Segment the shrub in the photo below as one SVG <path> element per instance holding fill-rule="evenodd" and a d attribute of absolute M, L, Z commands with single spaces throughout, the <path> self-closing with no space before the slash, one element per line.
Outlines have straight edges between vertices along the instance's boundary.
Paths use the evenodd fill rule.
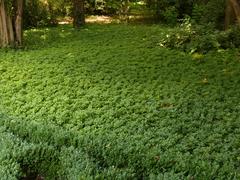
<path fill-rule="evenodd" d="M 24 27 L 26 28 L 35 27 L 44 26 L 50 23 L 49 20 L 49 12 L 47 10 L 47 6 L 42 3 L 38 1 L 34 0 L 35 1 L 28 1 L 26 4 L 26 6 L 24 12 L 24 19 L 23 17 L 24 23 Z"/>
<path fill-rule="evenodd" d="M 224 22 L 225 8 L 225 0 L 211 0 L 206 3 L 195 3 L 193 7 L 192 14 L 191 13 L 192 20 L 198 24 L 202 24 L 202 25 L 211 23 L 212 24 L 216 27 L 220 29 L 223 29 Z"/>
<path fill-rule="evenodd" d="M 220 46 L 219 45 L 217 41 L 216 36 L 216 35 L 212 33 L 214 32 L 211 27 L 196 26 L 192 26 L 190 22 L 190 18 L 186 17 L 183 21 L 183 22 L 180 27 L 176 28 L 172 31 L 169 32 L 160 42 L 161 46 L 170 48 L 182 50 L 186 52 L 198 52 L 205 53 L 211 50 L 216 49 Z"/>
<path fill-rule="evenodd" d="M 24 9 L 24 19 L 23 17 L 24 23 L 24 27 L 26 28 L 39 27 L 56 25 L 57 23 L 57 18 L 65 16 L 70 15 L 70 7 L 67 1 L 50 1 L 43 1 L 33 0 L 31 1 L 26 1 L 26 3 Z"/>
<path fill-rule="evenodd" d="M 163 47 L 167 47 L 173 49 L 178 49 L 187 52 L 193 53 L 195 52 L 206 53 L 213 50 L 233 48 L 237 48 L 240 47 L 240 30 L 238 26 L 233 27 L 227 31 L 222 31 L 214 30 L 214 27 L 211 25 L 208 26 L 204 25 L 192 26 L 189 22 L 191 21 L 187 20 L 185 20 L 181 27 L 176 28 L 168 33 L 165 37 L 161 39 L 159 44 Z"/>
<path fill-rule="evenodd" d="M 171 25 L 173 26 L 177 24 L 178 18 L 178 12 L 175 6 L 171 6 L 167 8 L 162 14 L 167 24 Z"/>
<path fill-rule="evenodd" d="M 240 30 L 239 26 L 235 26 L 230 29 L 226 31 L 222 32 L 218 35 L 218 40 L 221 46 L 221 48 L 225 49 L 230 48 L 235 48 L 240 47 Z"/>
<path fill-rule="evenodd" d="M 195 4 L 193 8 L 193 9 L 192 13 L 191 18 L 193 22 L 198 24 L 201 23 L 201 18 L 202 20 L 203 15 L 205 12 L 205 5 L 201 4 Z"/>

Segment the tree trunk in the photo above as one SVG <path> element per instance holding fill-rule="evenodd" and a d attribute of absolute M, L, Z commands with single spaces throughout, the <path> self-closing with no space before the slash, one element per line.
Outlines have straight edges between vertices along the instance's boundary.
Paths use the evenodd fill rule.
<path fill-rule="evenodd" d="M 17 0 L 15 1 L 16 5 L 16 9 L 15 22 L 15 42 L 17 46 L 21 46 L 22 44 L 23 31 L 22 29 L 23 21 L 22 23 L 23 9 L 23 0 Z"/>
<path fill-rule="evenodd" d="M 9 44 L 10 46 L 14 46 L 15 37 L 14 36 L 14 31 L 11 17 L 8 15 L 7 16 L 7 22 L 8 34 Z"/>
<path fill-rule="evenodd" d="M 85 23 L 85 19 L 84 0 L 73 0 L 73 18 L 74 18 L 73 22 L 73 26 L 76 28 L 78 28 L 84 25 Z"/>
<path fill-rule="evenodd" d="M 8 15 L 6 10 L 4 0 L 0 0 L 0 37 L 1 35 L 0 42 L 0 47 L 6 47 L 10 45 L 12 45 L 13 41 L 14 41 L 13 30 L 11 23 L 11 19 Z"/>
<path fill-rule="evenodd" d="M 129 4 L 129 0 L 124 0 L 121 5 L 120 17 L 125 21 L 128 22 L 129 18 L 129 11 L 130 7 Z"/>
<path fill-rule="evenodd" d="M 14 13 L 12 14 L 14 15 L 9 15 L 9 13 L 8 13 L 5 5 L 4 0 L 0 0 L 0 47 L 12 47 L 21 46 L 22 44 L 22 24 L 23 4 L 23 0 L 15 0 L 12 8 Z"/>
<path fill-rule="evenodd" d="M 239 0 L 227 0 L 226 8 L 225 13 L 225 28 L 226 30 L 229 26 L 231 22 L 236 21 L 240 26 L 240 5 L 238 1 Z"/>
<path fill-rule="evenodd" d="M 232 14 L 231 6 L 229 2 L 230 1 L 226 1 L 225 16 L 225 30 L 227 30 L 231 22 L 231 18 Z"/>

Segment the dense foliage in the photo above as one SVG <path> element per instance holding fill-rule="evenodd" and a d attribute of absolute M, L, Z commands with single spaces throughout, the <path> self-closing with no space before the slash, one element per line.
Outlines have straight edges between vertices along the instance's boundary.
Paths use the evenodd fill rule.
<path fill-rule="evenodd" d="M 1 112 L 8 115 L 0 115 L 0 179 L 19 179 L 26 176 L 31 177 L 42 176 L 47 179 L 199 179 L 239 179 L 240 158 L 239 154 L 240 144 L 239 101 L 240 75 L 239 52 L 235 50 L 226 50 L 212 52 L 205 55 L 199 54 L 190 55 L 176 50 L 170 50 L 159 46 L 159 39 L 166 37 L 170 30 L 159 26 L 97 25 L 90 25 L 77 31 L 65 26 L 50 29 L 30 30 L 25 33 L 26 43 L 24 50 L 0 50 L 0 106 Z"/>
<path fill-rule="evenodd" d="M 24 15 L 23 19 L 24 21 L 24 27 L 26 28 L 39 27 L 47 26 L 56 25 L 57 23 L 58 18 L 62 18 L 66 16 L 70 16 L 72 12 L 71 1 L 59 0 L 56 1 L 52 0 L 43 1 L 41 0 L 27 0 L 26 2 L 25 0 Z"/>
<path fill-rule="evenodd" d="M 86 14 L 91 15 L 140 15 L 144 16 L 149 15 L 153 17 L 158 21 L 164 22 L 170 25 L 175 25 L 182 21 L 186 16 L 191 17 L 191 21 L 196 24 L 200 24 L 204 25 L 209 23 L 221 30 L 224 26 L 224 20 L 226 1 L 224 0 L 210 0 L 206 1 L 196 0 L 189 0 L 187 1 L 179 0 L 121 0 L 86 0 L 85 3 L 85 10 Z M 71 0 L 49 0 L 45 1 L 41 0 L 32 0 L 30 1 L 26 1 L 25 14 L 25 27 L 34 27 L 55 24 L 59 17 L 71 16 L 73 15 L 72 11 Z"/>
<path fill-rule="evenodd" d="M 201 25 L 201 26 L 192 25 L 189 20 L 190 19 L 186 19 L 182 25 L 181 23 L 181 26 L 173 28 L 168 33 L 167 32 L 165 37 L 159 37 L 159 45 L 163 47 L 166 47 L 172 49 L 176 49 L 181 50 L 185 52 L 192 53 L 196 52 L 205 53 L 203 54 L 210 52 L 208 51 L 213 51 L 227 49 L 236 48 L 240 47 L 240 28 L 237 26 L 225 31 L 221 31 L 217 30 L 212 26 L 206 26 Z"/>

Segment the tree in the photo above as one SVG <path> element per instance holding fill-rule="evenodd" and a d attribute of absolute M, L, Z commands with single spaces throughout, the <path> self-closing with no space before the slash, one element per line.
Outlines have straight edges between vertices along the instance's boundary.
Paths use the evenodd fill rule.
<path fill-rule="evenodd" d="M 73 0 L 73 26 L 76 28 L 78 28 L 84 25 L 85 23 L 85 15 L 84 4 L 84 0 Z"/>
<path fill-rule="evenodd" d="M 227 0 L 226 10 L 225 17 L 225 28 L 226 30 L 229 26 L 231 22 L 231 20 L 234 20 L 232 19 L 236 20 L 239 25 L 240 25 L 240 6 L 238 1 L 236 0 Z"/>
<path fill-rule="evenodd" d="M 8 1 L 0 0 L 0 47 L 10 47 L 8 46 L 14 47 L 21 46 L 22 44 L 23 31 L 22 30 L 22 25 L 23 5 L 23 0 L 13 0 L 12 2 Z"/>

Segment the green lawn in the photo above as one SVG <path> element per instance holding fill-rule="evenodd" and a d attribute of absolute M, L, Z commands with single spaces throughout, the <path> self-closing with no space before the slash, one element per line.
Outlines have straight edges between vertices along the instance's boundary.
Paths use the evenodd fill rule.
<path fill-rule="evenodd" d="M 168 28 L 158 26 L 132 25 L 89 25 L 85 28 L 77 31 L 67 26 L 62 26 L 55 28 L 36 30 L 30 30 L 25 33 L 26 41 L 26 47 L 21 50 L 0 50 L 0 110 L 2 114 L 0 118 L 0 177 L 7 179 L 18 179 L 22 177 L 40 175 L 48 179 L 67 179 L 71 180 L 90 179 L 240 179 L 240 55 L 238 50 L 211 52 L 205 55 L 190 55 L 179 51 L 161 48 L 159 44 L 161 37 L 166 36 Z"/>

